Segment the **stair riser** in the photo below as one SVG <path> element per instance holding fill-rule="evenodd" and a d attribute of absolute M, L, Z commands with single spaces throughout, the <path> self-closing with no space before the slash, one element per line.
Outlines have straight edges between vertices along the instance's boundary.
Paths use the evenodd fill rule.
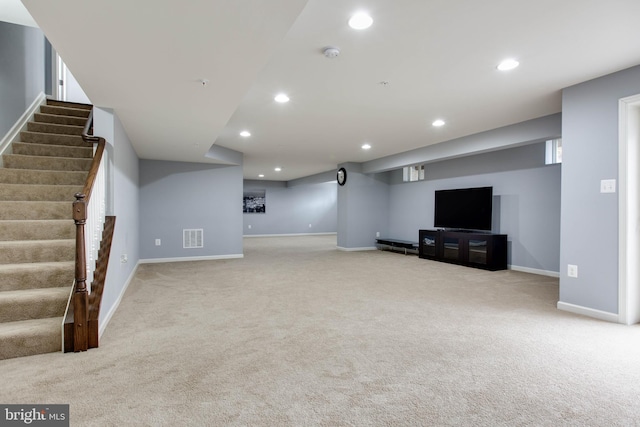
<path fill-rule="evenodd" d="M 5 270 L 0 270 L 0 292 L 30 289 L 57 287 L 63 287 L 72 285 L 74 281 L 74 265 L 72 261 L 67 263 L 53 264 L 41 264 L 28 265 L 29 269 L 18 268 L 22 266 L 20 265 L 13 269 Z"/>
<path fill-rule="evenodd" d="M 91 168 L 92 159 L 75 159 L 46 157 L 26 156 L 12 154 L 12 155 L 3 155 L 3 161 L 5 169 L 6 168 L 36 170 L 45 170 L 49 171 L 53 170 L 66 171 L 87 171 Z"/>
<path fill-rule="evenodd" d="M 30 296 L 26 298 L 19 295 L 13 298 L 0 297 L 0 323 L 26 320 L 47 318 L 64 316 L 66 305 L 71 287 L 68 288 L 59 288 L 60 292 L 56 291 L 54 294 L 43 297 L 35 296 Z M 12 296 L 16 294 L 11 292 Z M 29 293 L 28 291 L 23 293 Z"/>
<path fill-rule="evenodd" d="M 33 132 L 51 133 L 56 134 L 77 135 L 81 135 L 83 131 L 83 127 L 51 124 L 47 124 L 34 122 L 29 122 L 27 125 L 27 130 Z"/>
<path fill-rule="evenodd" d="M 73 220 L 56 220 L 54 221 L 16 221 L 6 222 L 0 221 L 0 241 L 13 241 L 36 240 L 59 239 L 75 239 L 75 226 Z"/>
<path fill-rule="evenodd" d="M 20 136 L 21 142 L 44 144 L 61 145 L 83 147 L 91 146 L 83 141 L 81 136 L 73 135 L 68 135 L 52 134 L 33 132 L 21 132 Z"/>
<path fill-rule="evenodd" d="M 3 333 L 0 337 L 1 346 L 0 347 L 0 360 L 31 355 L 61 351 L 62 346 L 61 337 L 61 327 L 63 319 L 58 319 L 50 319 L 43 328 L 31 328 L 34 330 L 20 331 L 15 331 L 15 333 Z"/>
<path fill-rule="evenodd" d="M 47 100 L 47 105 L 52 106 L 59 106 L 69 108 L 82 109 L 86 110 L 90 110 L 94 107 L 91 106 L 93 105 L 76 103 L 64 101 L 51 100 Z"/>
<path fill-rule="evenodd" d="M 81 109 L 68 108 L 48 105 L 42 105 L 40 108 L 40 112 L 46 114 L 52 114 L 56 115 L 69 116 L 80 117 L 86 119 L 90 112 L 89 110 Z"/>
<path fill-rule="evenodd" d="M 61 201 L 70 203 L 74 201 L 74 194 L 82 191 L 82 186 L 64 186 L 40 185 L 0 184 L 0 201 Z"/>
<path fill-rule="evenodd" d="M 80 158 L 84 159 L 88 158 L 92 158 L 93 152 L 92 148 L 88 147 L 74 147 L 29 143 L 12 143 L 12 151 L 15 155 L 38 156 L 64 157 L 67 158 Z"/>
<path fill-rule="evenodd" d="M 58 115 L 50 115 L 46 114 L 36 113 L 34 116 L 34 121 L 39 123 L 60 124 L 64 125 L 81 126 L 85 126 L 87 118 Z"/>
<path fill-rule="evenodd" d="M 0 202 L 0 220 L 63 220 L 72 219 L 72 200 L 65 202 L 38 202 L 4 201 Z"/>
<path fill-rule="evenodd" d="M 24 263 L 47 262 L 70 261 L 74 260 L 75 256 L 75 241 L 71 240 L 63 243 L 55 244 L 49 244 L 45 245 L 40 242 L 35 242 L 32 244 L 26 244 L 22 243 L 13 245 L 10 241 L 6 244 L 0 245 L 0 264 L 15 264 Z"/>
<path fill-rule="evenodd" d="M 15 184 L 37 184 L 60 185 L 84 185 L 87 177 L 87 172 L 44 171 L 16 169 L 0 169 L 0 183 Z"/>

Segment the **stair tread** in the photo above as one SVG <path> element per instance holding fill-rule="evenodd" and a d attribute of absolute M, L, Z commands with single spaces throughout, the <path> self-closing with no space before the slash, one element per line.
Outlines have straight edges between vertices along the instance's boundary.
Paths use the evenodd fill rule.
<path fill-rule="evenodd" d="M 58 299 L 64 299 L 68 298 L 71 286 L 61 287 L 38 288 L 32 289 L 10 290 L 0 292 L 0 304 L 7 301 L 26 301 L 34 299 L 41 299 L 45 298 Z"/>
<path fill-rule="evenodd" d="M 50 240 L 26 240 L 4 241 L 0 241 L 0 246 L 19 246 L 40 245 L 51 245 L 66 244 L 70 242 L 74 242 L 75 244 L 75 239 L 52 239 Z"/>
<path fill-rule="evenodd" d="M 87 150 L 92 149 L 91 145 L 87 143 L 85 146 L 72 146 L 63 144 L 47 143 L 43 143 L 23 141 L 17 141 L 13 144 L 19 144 L 23 145 L 44 147 L 53 148 L 59 147 L 79 149 L 83 150 Z"/>
<path fill-rule="evenodd" d="M 73 146 L 62 144 L 44 144 L 35 142 L 21 141 L 17 141 L 12 144 L 18 144 L 30 147 L 47 148 L 54 148 L 75 149 L 85 151 L 92 151 L 92 147 L 88 144 L 85 146 Z"/>
<path fill-rule="evenodd" d="M 53 332 L 61 333 L 63 317 L 51 317 L 49 318 L 33 319 L 10 322 L 6 322 L 0 323 L 0 341 L 19 335 L 23 336 L 25 335 L 36 336 Z"/>
<path fill-rule="evenodd" d="M 89 158 L 67 157 L 43 155 L 3 154 L 4 168 L 9 169 L 34 170 L 49 170 L 72 171 L 78 171 L 85 172 L 90 169 L 93 159 Z"/>
<path fill-rule="evenodd" d="M 26 187 L 37 188 L 43 188 L 41 187 L 50 188 L 64 187 L 75 188 L 82 187 L 81 185 L 65 184 L 55 185 L 57 184 L 30 184 L 24 183 L 26 184 L 12 183 L 0 183 L 0 186 L 6 186 L 12 188 Z"/>
<path fill-rule="evenodd" d="M 81 117 L 70 115 L 59 114 L 45 113 L 40 112 L 38 113 L 34 113 L 42 116 L 48 116 L 58 118 L 63 118 L 80 119 L 84 119 Z"/>
<path fill-rule="evenodd" d="M 16 271 L 36 271 L 45 268 L 65 267 L 69 267 L 73 268 L 75 265 L 75 261 L 53 261 L 49 262 L 39 262 L 19 264 L 0 264 L 0 275 L 4 273 Z"/>
<path fill-rule="evenodd" d="M 51 224 L 68 222 L 69 223 L 73 223 L 73 219 L 69 218 L 70 219 L 51 219 L 45 218 L 47 219 L 0 219 L 0 224 L 10 224 L 27 223 L 29 224 L 46 222 Z"/>
<path fill-rule="evenodd" d="M 28 134 L 48 135 L 58 137 L 65 137 L 77 139 L 82 139 L 82 135 L 64 134 L 60 134 L 48 132 L 42 132 L 25 130 L 20 133 L 30 135 Z M 88 142 L 87 145 L 89 145 Z"/>
<path fill-rule="evenodd" d="M 93 105 L 84 103 L 80 103 L 67 101 L 61 101 L 53 99 L 47 99 L 47 105 L 52 106 L 60 106 L 69 108 L 73 108 L 91 110 L 93 107 Z"/>
<path fill-rule="evenodd" d="M 54 123 L 40 122 L 32 121 L 34 122 L 30 122 L 30 123 L 46 125 L 46 126 L 61 127 L 67 127 L 80 129 L 84 129 L 84 125 L 76 125 L 62 124 Z M 47 133 L 45 132 L 32 131 L 30 132 L 41 133 Z"/>
<path fill-rule="evenodd" d="M 74 283 L 75 261 L 70 259 L 69 261 L 59 261 L 37 262 L 10 264 L 0 264 L 0 292 L 28 289 L 35 289 L 55 287 L 67 287 Z"/>
<path fill-rule="evenodd" d="M 9 204 L 38 204 L 42 203 L 51 204 L 64 205 L 62 204 L 67 204 L 71 203 L 67 201 L 45 200 L 42 201 L 38 200 L 18 200 L 14 201 L 6 200 L 0 200 L 0 204 L 4 204 L 2 203 Z M 29 185 L 27 184 L 3 184 L 6 185 Z M 57 187 L 54 185 L 52 185 L 52 187 Z M 32 185 L 36 185 L 38 184 L 34 184 Z"/>
<path fill-rule="evenodd" d="M 30 157 L 35 159 L 58 160 L 56 159 L 72 160 L 76 160 L 84 162 L 94 160 L 86 157 L 71 157 L 49 156 L 39 156 L 36 154 L 4 154 L 5 157 L 16 157 L 25 158 Z M 36 170 L 42 170 L 41 168 Z M 51 170 L 56 170 L 55 168 Z"/>
<path fill-rule="evenodd" d="M 40 105 L 40 113 L 47 114 L 58 115 L 57 111 L 66 114 L 58 114 L 61 115 L 73 117 L 82 117 L 87 118 L 90 112 L 91 111 L 83 108 L 75 108 L 66 106 L 56 105 Z"/>

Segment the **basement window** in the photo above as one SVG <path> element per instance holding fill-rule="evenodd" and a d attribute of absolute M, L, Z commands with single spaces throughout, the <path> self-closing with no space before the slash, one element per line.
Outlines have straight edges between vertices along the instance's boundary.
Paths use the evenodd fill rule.
<path fill-rule="evenodd" d="M 403 168 L 403 182 L 412 182 L 425 180 L 425 164 L 420 164 L 422 165 L 418 165 L 408 166 Z"/>
<path fill-rule="evenodd" d="M 545 164 L 549 165 L 550 164 L 557 164 L 562 163 L 562 138 L 557 138 L 559 139 L 547 140 L 546 143 L 545 160 Z"/>

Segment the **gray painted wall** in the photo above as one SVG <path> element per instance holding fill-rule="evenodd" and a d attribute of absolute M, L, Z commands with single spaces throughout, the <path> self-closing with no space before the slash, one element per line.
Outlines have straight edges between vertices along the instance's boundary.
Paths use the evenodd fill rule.
<path fill-rule="evenodd" d="M 640 67 L 635 67 L 568 88 L 563 91 L 563 160 L 562 175 L 561 256 L 560 301 L 566 303 L 616 314 L 618 313 L 618 194 L 600 194 L 600 179 L 618 179 L 618 99 L 640 94 Z M 578 265 L 578 278 L 568 278 L 566 273 L 568 263 Z"/>
<path fill-rule="evenodd" d="M 333 182 L 311 182 L 290 186 L 285 182 L 253 180 L 244 180 L 244 191 L 261 190 L 266 190 L 266 213 L 243 214 L 243 235 L 293 234 L 337 232 L 337 184 Z"/>
<path fill-rule="evenodd" d="M 388 236 L 390 199 L 389 194 L 389 173 L 371 174 L 362 174 L 362 165 L 355 163 L 347 163 L 338 166 L 347 169 L 347 180 L 345 185 L 338 188 L 338 203 L 337 246 L 344 249 L 367 248 L 375 247 L 375 240 L 377 231 L 382 236 Z"/>
<path fill-rule="evenodd" d="M 103 137 L 107 140 L 108 165 L 107 174 L 111 183 L 111 189 L 107 209 L 108 214 L 117 216 L 113 239 L 100 316 L 101 323 L 117 303 L 119 298 L 128 282 L 139 259 L 139 238 L 138 227 L 139 221 L 138 158 L 118 118 L 111 110 L 94 108 L 94 133 Z M 128 262 L 121 263 L 120 256 L 127 254 Z"/>
<path fill-rule="evenodd" d="M 434 195 L 435 190 L 488 186 L 492 186 L 494 191 L 494 221 L 493 232 L 507 234 L 509 244 L 508 263 L 514 266 L 551 272 L 559 272 L 560 238 L 560 179 L 561 165 L 544 165 L 545 151 L 544 142 L 531 145 L 457 159 L 428 164 L 425 171 L 425 182 L 402 183 L 402 170 L 392 172 L 390 191 L 389 235 L 396 238 L 418 241 L 418 229 L 433 229 Z"/>
<path fill-rule="evenodd" d="M 40 93 L 45 91 L 45 65 L 44 34 L 38 29 L 4 22 L 0 22 L 0 139 L 6 134 L 37 97 Z"/>
<path fill-rule="evenodd" d="M 194 257 L 210 257 L 242 254 L 242 192 L 243 186 L 242 167 L 164 161 L 140 160 L 140 258 L 145 259 Z M 204 229 L 204 249 L 183 249 L 182 229 Z M 161 246 L 155 246 L 155 239 L 161 239 Z"/>

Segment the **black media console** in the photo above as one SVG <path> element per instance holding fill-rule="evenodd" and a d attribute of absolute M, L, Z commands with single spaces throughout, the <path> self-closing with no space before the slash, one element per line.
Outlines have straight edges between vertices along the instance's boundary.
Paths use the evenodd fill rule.
<path fill-rule="evenodd" d="M 419 257 L 422 258 L 474 267 L 493 271 L 507 269 L 507 235 L 476 232 L 433 230 L 419 230 Z"/>

